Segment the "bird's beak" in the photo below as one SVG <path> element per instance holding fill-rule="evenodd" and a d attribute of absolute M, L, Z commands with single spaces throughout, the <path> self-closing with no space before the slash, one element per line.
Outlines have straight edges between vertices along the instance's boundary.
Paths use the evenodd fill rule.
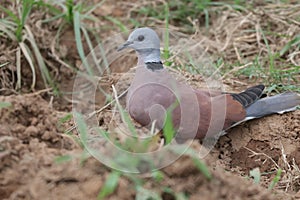
<path fill-rule="evenodd" d="M 120 51 L 126 48 L 130 45 L 134 43 L 131 41 L 126 41 L 124 44 L 120 45 L 117 49 L 117 51 Z"/>

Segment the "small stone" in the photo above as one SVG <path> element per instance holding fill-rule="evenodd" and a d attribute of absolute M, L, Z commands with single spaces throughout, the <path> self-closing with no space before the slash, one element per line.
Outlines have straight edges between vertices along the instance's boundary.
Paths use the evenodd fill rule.
<path fill-rule="evenodd" d="M 30 126 L 26 128 L 24 132 L 25 135 L 32 136 L 37 135 L 39 131 L 37 127 L 33 126 Z"/>
<path fill-rule="evenodd" d="M 50 140 L 52 136 L 52 135 L 50 131 L 44 131 L 46 132 L 42 135 L 42 139 L 45 140 Z"/>
<path fill-rule="evenodd" d="M 32 126 L 36 126 L 38 123 L 38 119 L 34 117 L 33 119 L 32 117 L 31 124 Z"/>

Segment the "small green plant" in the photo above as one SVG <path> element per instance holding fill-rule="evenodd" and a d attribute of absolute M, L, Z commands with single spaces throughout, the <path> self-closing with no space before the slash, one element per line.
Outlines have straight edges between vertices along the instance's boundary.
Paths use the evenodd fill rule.
<path fill-rule="evenodd" d="M 165 124 L 163 128 L 163 134 L 165 139 L 165 143 L 166 145 L 170 143 L 174 138 L 174 137 L 176 134 L 173 123 L 172 118 L 172 113 L 175 108 L 179 105 L 178 101 L 174 103 L 167 109 L 166 116 Z"/>
<path fill-rule="evenodd" d="M 251 170 L 250 169 L 249 176 L 253 178 L 255 184 L 259 184 L 261 179 L 261 175 L 264 174 L 271 174 L 269 173 L 261 173 L 259 169 L 260 168 L 255 168 Z M 275 177 L 272 180 L 268 188 L 270 190 L 272 190 L 279 181 L 281 177 L 282 169 L 279 168 L 276 173 Z"/>
<path fill-rule="evenodd" d="M 70 121 L 72 118 L 72 113 L 69 113 L 67 114 L 63 117 L 58 120 L 58 126 L 59 128 L 62 127 L 63 124 Z"/>
<path fill-rule="evenodd" d="M 40 1 L 28 0 L 16 1 L 18 8 L 16 13 L 0 5 L 0 9 L 8 16 L 0 20 L 0 31 L 4 33 L 6 37 L 17 44 L 18 44 L 16 60 L 17 72 L 17 80 L 16 89 L 21 89 L 21 66 L 21 53 L 25 58 L 30 67 L 32 74 L 32 80 L 31 89 L 34 90 L 36 82 L 36 66 L 38 67 L 41 73 L 45 86 L 47 87 L 49 86 L 56 89 L 56 86 L 46 65 L 44 59 L 36 42 L 34 36 L 30 27 L 26 24 L 27 20 L 30 15 L 31 11 L 34 7 L 39 5 Z"/>
<path fill-rule="evenodd" d="M 211 0 L 191 0 L 193 1 L 187 0 L 176 0 L 174 1 L 170 1 L 167 3 L 161 4 L 157 4 L 154 7 L 153 4 L 149 4 L 149 6 L 145 6 L 137 10 L 138 17 L 144 16 L 148 18 L 154 18 L 160 20 L 164 20 L 167 12 L 169 15 L 169 19 L 170 23 L 179 27 L 183 27 L 182 31 L 183 30 L 187 32 L 193 32 L 193 26 L 192 21 L 196 19 L 200 21 L 206 28 L 209 28 L 210 22 L 210 12 L 211 12 L 210 8 L 213 6 L 224 6 L 231 7 L 234 9 L 243 11 L 245 10 L 244 6 L 247 5 L 244 0 L 239 0 L 224 2 L 215 1 Z M 136 24 L 139 23 L 135 21 L 132 23 Z M 168 8 L 168 10 L 165 9 Z"/>
<path fill-rule="evenodd" d="M 300 34 L 298 35 L 297 35 L 283 47 L 279 53 L 280 56 L 283 56 L 287 52 L 293 47 L 295 47 L 299 49 L 300 47 Z"/>
<path fill-rule="evenodd" d="M 253 178 L 255 184 L 259 184 L 260 183 L 261 175 L 259 168 L 255 168 L 251 170 L 250 170 L 249 174 L 250 172 L 250 177 L 254 177 Z"/>
<path fill-rule="evenodd" d="M 59 156 L 54 159 L 55 163 L 60 164 L 60 163 L 64 163 L 72 160 L 73 158 L 73 156 L 71 155 L 61 155 L 63 156 Z"/>
<path fill-rule="evenodd" d="M 140 16 L 153 17 L 160 20 L 164 20 L 165 18 L 166 13 L 169 13 L 169 19 L 172 24 L 175 24 L 181 27 L 185 27 L 185 30 L 192 31 L 192 25 L 189 19 L 197 19 L 199 16 L 204 15 L 206 28 L 207 27 L 209 26 L 209 15 L 208 8 L 211 1 L 209 0 L 200 1 L 194 0 L 193 1 L 183 0 L 184 1 L 174 0 L 176 1 L 171 1 L 165 4 L 160 4 L 155 7 L 153 7 L 153 5 L 146 6 L 137 11 Z M 166 8 L 168 8 L 167 12 Z"/>
<path fill-rule="evenodd" d="M 137 194 L 136 195 L 136 200 L 145 200 L 149 199 L 162 200 L 162 197 L 155 191 L 151 191 L 153 190 L 146 189 L 143 187 L 137 186 L 139 187 L 136 187 Z"/>
<path fill-rule="evenodd" d="M 284 65 L 285 61 L 282 57 L 290 48 L 299 45 L 299 36 L 297 36 L 288 43 L 285 46 L 280 52 L 275 52 L 270 48 L 269 43 L 266 37 L 266 33 L 264 31 L 260 30 L 263 39 L 269 53 L 265 56 L 257 55 L 249 65 L 238 70 L 234 70 L 233 67 L 234 74 L 247 76 L 250 79 L 254 79 L 255 82 L 257 79 L 265 83 L 267 87 L 266 89 L 267 93 L 275 92 L 279 93 L 285 91 L 291 91 L 300 92 L 299 81 L 298 77 L 300 69 L 300 66 L 295 65 L 291 64 L 285 64 Z M 242 64 L 238 63 L 235 65 L 239 66 Z"/>
<path fill-rule="evenodd" d="M 277 171 L 276 175 L 273 179 L 268 188 L 270 190 L 272 190 L 279 181 L 281 177 L 282 169 L 279 168 Z"/>
<path fill-rule="evenodd" d="M 97 199 L 100 200 L 104 199 L 106 197 L 114 192 L 118 184 L 121 174 L 121 172 L 117 171 L 112 171 L 108 176 L 103 187 L 101 189 L 100 193 L 98 195 Z"/>
<path fill-rule="evenodd" d="M 62 32 L 64 30 L 71 27 L 75 35 L 75 40 L 78 54 L 84 66 L 87 73 L 91 76 L 95 74 L 91 65 L 98 65 L 97 56 L 93 52 L 94 47 L 92 41 L 92 36 L 98 40 L 99 40 L 98 35 L 95 29 L 89 28 L 87 21 L 97 22 L 99 19 L 93 16 L 91 13 L 105 2 L 104 0 L 100 2 L 95 5 L 90 6 L 86 5 L 84 1 L 64 0 L 66 1 L 55 1 L 48 3 L 44 3 L 44 6 L 47 7 L 54 17 L 44 20 L 43 23 L 47 23 L 61 18 L 65 20 L 60 25 L 55 38 L 56 38 L 57 42 L 63 37 Z M 84 48 L 83 41 L 85 41 L 88 47 L 88 52 L 92 52 L 93 63 L 89 63 L 86 59 Z M 98 70 L 102 71 L 98 66 Z M 58 6 L 59 8 L 55 7 Z"/>

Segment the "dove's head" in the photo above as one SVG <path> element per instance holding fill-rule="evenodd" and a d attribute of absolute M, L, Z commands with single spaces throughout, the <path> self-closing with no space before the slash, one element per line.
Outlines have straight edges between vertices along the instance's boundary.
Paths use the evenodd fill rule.
<path fill-rule="evenodd" d="M 123 45 L 119 46 L 118 51 L 120 51 L 126 48 L 131 48 L 137 51 L 147 49 L 160 49 L 160 40 L 157 34 L 153 29 L 146 27 L 142 28 L 135 29 L 129 36 L 128 39 Z"/>
<path fill-rule="evenodd" d="M 118 51 L 120 51 L 126 48 L 130 48 L 134 49 L 137 53 L 139 58 L 139 61 L 144 62 L 160 62 L 160 40 L 157 34 L 153 29 L 146 27 L 142 28 L 139 28 L 135 30 L 129 35 L 128 39 L 125 43 L 118 47 Z"/>

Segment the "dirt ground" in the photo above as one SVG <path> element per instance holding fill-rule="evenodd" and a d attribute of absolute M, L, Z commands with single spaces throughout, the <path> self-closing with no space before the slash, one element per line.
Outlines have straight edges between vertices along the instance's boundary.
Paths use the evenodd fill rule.
<path fill-rule="evenodd" d="M 0 199 L 96 199 L 98 194 L 111 170 L 89 155 L 84 158 L 83 149 L 76 141 L 76 133 L 65 134 L 66 130 L 74 125 L 72 120 L 60 124 L 61 119 L 71 112 L 71 105 L 66 95 L 61 98 L 50 94 L 39 85 L 36 92 L 29 92 L 25 89 L 21 92 L 13 92 L 13 84 L 9 84 L 11 76 L 1 67 L 1 76 L 6 78 L 6 89 L 0 91 L 0 102 L 10 102 L 12 106 L 0 110 Z M 274 115 L 251 121 L 234 128 L 226 135 L 221 137 L 215 148 L 204 160 L 210 169 L 213 176 L 212 180 L 207 180 L 204 176 L 194 165 L 191 159 L 184 156 L 171 165 L 161 170 L 165 175 L 161 182 L 157 182 L 150 178 L 145 178 L 145 188 L 151 189 L 161 195 L 163 199 L 176 199 L 170 193 L 162 192 L 161 186 L 169 187 L 177 193 L 183 192 L 189 195 L 190 199 L 201 199 L 205 200 L 218 199 L 300 199 L 300 110 L 280 115 Z M 271 21 L 264 22 L 262 17 L 271 17 L 269 10 L 279 8 L 262 5 L 258 8 L 256 13 L 250 12 L 239 13 L 224 9 L 223 14 L 214 15 L 210 30 L 215 29 L 211 37 L 206 34 L 199 34 L 197 40 L 202 41 L 209 46 L 208 52 L 223 56 L 228 60 L 243 59 L 250 59 L 256 52 L 266 53 L 266 48 L 262 43 L 262 38 L 256 43 L 257 35 L 241 31 L 247 27 L 257 28 L 257 24 L 263 26 Z M 121 177 L 116 190 L 106 199 L 135 199 L 136 191 L 131 181 L 126 177 Z M 103 8 L 106 13 L 101 10 L 95 11 L 97 15 L 108 15 L 129 17 L 125 10 L 131 5 L 127 2 L 111 3 L 104 4 Z M 54 72 L 62 90 L 71 92 L 74 74 L 60 65 L 58 72 Z M 254 85 L 253 81 L 242 76 L 237 78 L 229 74 L 224 81 L 230 90 L 236 91 L 243 90 L 247 84 Z M 64 59 L 72 60 L 74 65 L 80 63 L 73 41 L 71 35 L 61 41 L 61 48 L 68 47 L 69 51 L 64 54 Z M 42 31 L 49 38 L 44 40 L 41 33 L 37 39 L 41 46 L 50 51 L 55 28 L 51 27 Z M 12 61 L 9 69 L 14 70 L 13 62 L 15 58 L 14 47 L 7 42 L 1 41 L 7 52 L 0 56 L 1 61 Z M 299 29 L 296 24 L 281 26 L 277 24 L 276 28 L 284 34 L 287 29 L 291 35 L 299 33 Z M 255 184 L 249 176 L 250 171 L 258 167 L 261 173 L 261 180 L 259 184 Z M 279 181 L 272 190 L 267 190 L 279 168 L 283 170 Z M 286 43 L 275 36 L 269 39 L 271 48 L 277 49 L 276 45 L 282 45 Z M 28 88 L 30 84 L 30 74 L 24 78 L 24 88 Z M 59 156 L 70 156 L 69 160 L 62 162 L 56 161 Z M 194 141 L 192 147 L 199 150 L 200 146 L 198 141 Z M 290 17 L 281 13 L 277 19 L 283 20 L 283 16 Z M 102 35 L 108 35 L 115 30 L 108 30 Z M 229 26 L 238 26 L 234 31 Z M 225 20 L 228 26 L 221 26 Z M 208 32 L 199 28 L 200 33 Z M 295 57 L 293 61 L 298 62 L 299 58 Z M 197 83 L 198 79 L 190 79 Z M 240 49 L 239 54 L 234 49 Z"/>

